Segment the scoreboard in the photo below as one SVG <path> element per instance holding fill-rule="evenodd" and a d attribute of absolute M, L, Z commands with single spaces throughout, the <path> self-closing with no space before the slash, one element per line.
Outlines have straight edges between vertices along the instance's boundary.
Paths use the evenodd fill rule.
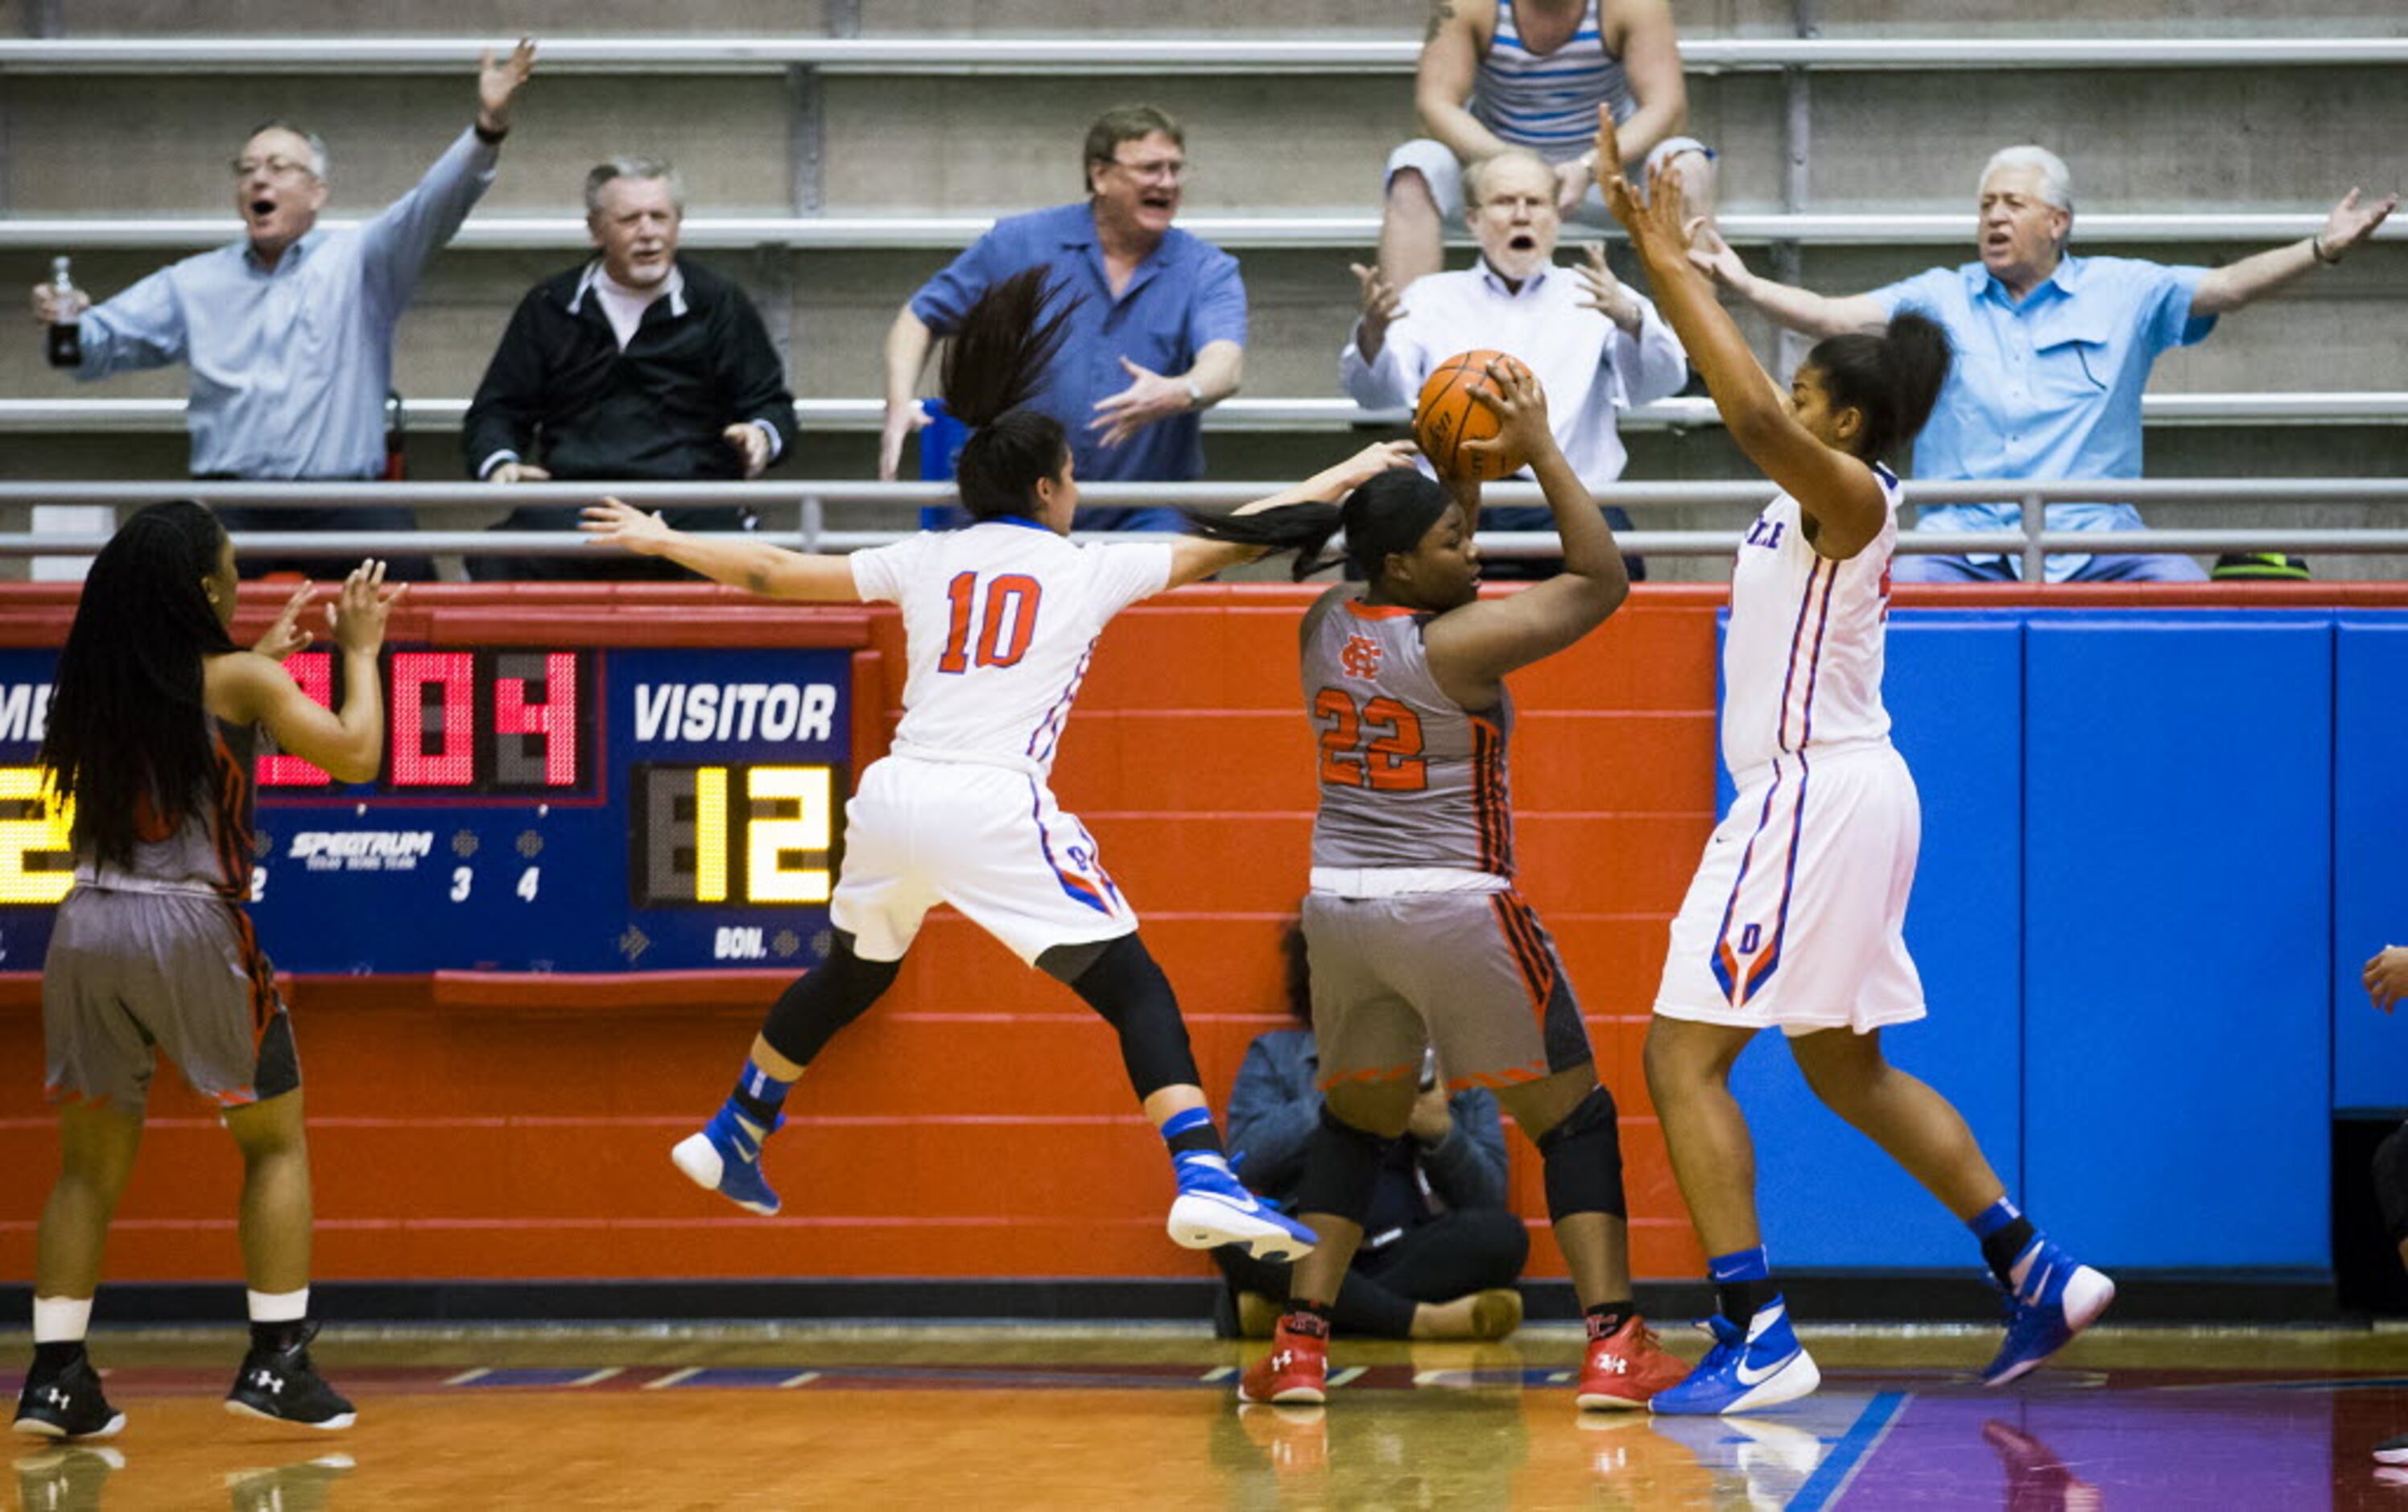
<path fill-rule="evenodd" d="M 824 635 L 812 645 L 692 644 L 388 644 L 383 654 L 387 748 L 376 781 L 346 785 L 296 756 L 264 753 L 258 764 L 251 906 L 263 943 L 280 970 L 308 974 L 491 972 L 619 972 L 740 966 L 802 969 L 821 959 L 856 748 L 855 663 L 877 658 Z M 0 648 L 0 972 L 38 970 L 54 905 L 70 885 L 66 817 L 43 801 L 38 756 L 56 651 Z M 286 662 L 302 689 L 332 708 L 343 697 L 338 655 L 313 648 Z M 595 641 L 627 640 L 624 626 Z"/>

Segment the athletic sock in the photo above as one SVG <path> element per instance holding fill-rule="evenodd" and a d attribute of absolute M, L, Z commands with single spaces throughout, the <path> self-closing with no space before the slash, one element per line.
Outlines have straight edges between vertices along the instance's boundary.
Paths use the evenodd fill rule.
<path fill-rule="evenodd" d="M 1176 1112 L 1161 1125 L 1160 1132 L 1174 1159 L 1191 1153 L 1225 1156 L 1225 1147 L 1209 1109 L 1201 1106 Z"/>
<path fill-rule="evenodd" d="M 33 1303 L 33 1332 L 36 1344 L 63 1343 L 81 1344 L 87 1334 L 93 1300 L 90 1297 L 78 1298 L 36 1296 Z"/>
<path fill-rule="evenodd" d="M 1709 1258 L 1710 1276 L 1715 1287 L 1718 1310 L 1723 1318 L 1744 1330 L 1757 1312 L 1776 1300 L 1781 1293 L 1770 1278 L 1766 1247 L 1760 1245 L 1748 1249 Z"/>
<path fill-rule="evenodd" d="M 246 1298 L 252 1348 L 277 1352 L 288 1347 L 307 1323 L 309 1289 L 306 1287 L 286 1293 L 267 1293 L 253 1289 L 247 1290 Z"/>
<path fill-rule="evenodd" d="M 1328 1303 L 1301 1299 L 1291 1299 L 1284 1306 L 1280 1321 L 1282 1327 L 1291 1332 L 1326 1339 L 1330 1335 L 1331 1311 Z"/>
<path fill-rule="evenodd" d="M 758 1130 L 756 1137 L 763 1137 L 777 1127 L 783 1102 L 794 1085 L 794 1081 L 777 1079 L 749 1058 L 727 1102 L 727 1108 Z"/>
<path fill-rule="evenodd" d="M 36 1296 L 33 1303 L 36 1374 L 47 1375 L 62 1371 L 84 1356 L 86 1335 L 93 1304 L 93 1298 L 47 1298 Z"/>
<path fill-rule="evenodd" d="M 1593 1342 L 1619 1332 L 1635 1313 L 1635 1300 L 1624 1300 L 1599 1303 L 1584 1310 L 1588 1340 Z"/>
<path fill-rule="evenodd" d="M 2015 1285 L 2014 1271 L 2017 1260 L 2041 1238 L 2035 1227 L 2007 1197 L 2002 1197 L 1967 1224 L 1979 1243 L 1986 1262 L 2002 1287 L 2012 1290 Z"/>

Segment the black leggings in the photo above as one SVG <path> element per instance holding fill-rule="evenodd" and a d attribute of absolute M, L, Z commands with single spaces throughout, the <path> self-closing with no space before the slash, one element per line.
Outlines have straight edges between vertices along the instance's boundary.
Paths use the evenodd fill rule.
<path fill-rule="evenodd" d="M 1528 1234 L 1520 1216 L 1505 1208 L 1453 1210 L 1410 1229 L 1378 1250 L 1358 1250 L 1332 1303 L 1332 1327 L 1347 1335 L 1402 1339 L 1409 1336 L 1417 1303 L 1443 1303 L 1472 1291 L 1513 1286 L 1527 1258 Z M 1213 1249 L 1213 1258 L 1232 1286 L 1280 1300 L 1287 1298 L 1292 1264 L 1256 1260 L 1236 1245 Z"/>
<path fill-rule="evenodd" d="M 1199 1077 L 1172 988 L 1140 940 L 1133 932 L 1098 946 L 1067 947 L 1040 958 L 1039 965 L 1068 983 L 1117 1033 L 1127 1074 L 1140 1102 L 1166 1087 L 1197 1085 Z M 799 1064 L 810 1064 L 837 1033 L 866 1011 L 893 985 L 902 963 L 866 960 L 855 954 L 853 936 L 838 930 L 825 961 L 789 985 L 767 1015 L 761 1032 L 772 1050 Z"/>

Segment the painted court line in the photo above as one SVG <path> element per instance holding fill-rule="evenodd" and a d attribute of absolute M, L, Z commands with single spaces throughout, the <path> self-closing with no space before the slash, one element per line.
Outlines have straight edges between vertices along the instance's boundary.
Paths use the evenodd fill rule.
<path fill-rule="evenodd" d="M 658 1390 L 672 1387 L 700 1373 L 703 1367 L 687 1367 L 645 1383 L 643 1390 Z"/>
<path fill-rule="evenodd" d="M 1859 1417 L 1786 1506 L 1785 1512 L 1821 1512 L 1835 1505 L 1895 1424 L 1913 1394 L 1902 1392 L 1884 1392 L 1872 1397 Z"/>
<path fill-rule="evenodd" d="M 445 1379 L 441 1384 L 446 1387 L 452 1387 L 469 1384 L 489 1374 L 488 1368 L 480 1367 L 463 1372 Z"/>
<path fill-rule="evenodd" d="M 804 1371 L 778 1383 L 777 1389 L 783 1390 L 796 1388 L 822 1378 L 823 1372 L 815 1371 Z"/>
<path fill-rule="evenodd" d="M 1365 1375 L 1369 1367 L 1356 1366 L 1346 1368 L 1331 1374 L 1327 1376 L 1326 1384 L 1331 1388 L 1342 1386 Z"/>

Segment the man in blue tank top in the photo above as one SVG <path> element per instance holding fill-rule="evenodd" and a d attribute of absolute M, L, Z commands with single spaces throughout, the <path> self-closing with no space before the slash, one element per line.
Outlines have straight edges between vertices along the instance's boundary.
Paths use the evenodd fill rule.
<path fill-rule="evenodd" d="M 1712 215 L 1713 151 L 1682 132 L 1688 106 L 1669 0 L 1434 0 L 1415 84 L 1415 110 L 1426 136 L 1398 148 L 1387 163 L 1379 269 L 1395 289 L 1440 268 L 1443 227 L 1462 218 L 1464 169 L 1512 147 L 1532 151 L 1555 168 L 1559 213 L 1602 227 L 1607 222 L 1602 201 L 1594 191 L 1596 111 L 1603 105 L 1614 115 L 1627 169 L 1666 160 L 1679 165 L 1688 205 L 1698 213 Z"/>

